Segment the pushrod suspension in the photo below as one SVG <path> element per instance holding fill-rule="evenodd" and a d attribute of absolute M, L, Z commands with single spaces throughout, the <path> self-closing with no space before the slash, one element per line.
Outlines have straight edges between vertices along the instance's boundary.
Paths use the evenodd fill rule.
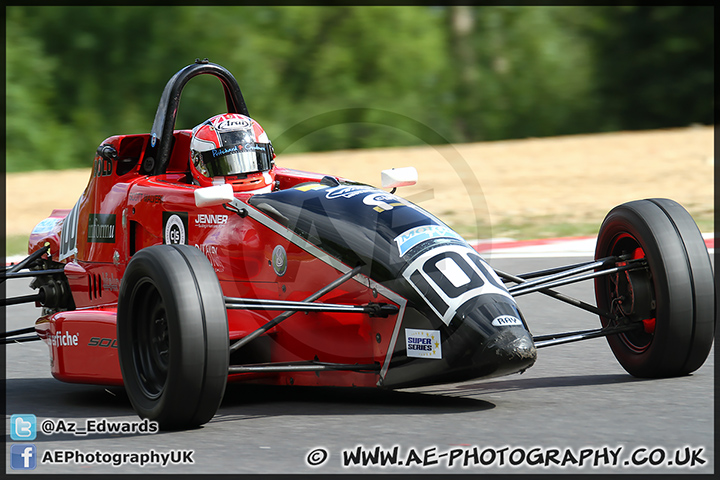
<path fill-rule="evenodd" d="M 552 281 L 569 277 L 591 270 L 601 267 L 607 263 L 616 259 L 616 257 L 609 257 L 607 258 L 587 263 L 571 268 L 565 269 L 556 273 L 532 280 L 527 280 L 520 285 L 512 286 L 508 288 L 509 292 L 514 295 L 514 292 L 518 290 L 524 290 L 530 287 L 537 285 L 545 284 Z"/>
<path fill-rule="evenodd" d="M 8 273 L 4 272 L 0 273 L 0 279 L 4 280 L 7 279 L 17 278 L 36 277 L 40 276 L 60 274 L 64 273 L 64 269 L 60 268 L 58 269 L 39 270 L 35 270 L 24 272 L 12 272 Z"/>
<path fill-rule="evenodd" d="M 632 331 L 642 328 L 642 321 L 613 326 L 608 326 L 603 328 L 590 330 L 572 332 L 568 332 L 532 337 L 536 348 L 539 348 L 601 337 Z"/>
<path fill-rule="evenodd" d="M 0 299 L 0 306 L 18 305 L 19 304 L 35 302 L 42 301 L 42 296 L 38 292 L 37 294 L 33 294 L 22 296 L 10 298 L 4 298 Z"/>
<path fill-rule="evenodd" d="M 9 273 L 16 272 L 23 269 L 25 267 L 41 257 L 44 254 L 49 251 L 50 246 L 48 245 L 39 249 L 31 254 L 20 262 L 5 269 L 5 273 Z"/>
<path fill-rule="evenodd" d="M 285 311 L 264 325 L 232 344 L 229 349 L 231 353 L 237 350 L 241 347 L 269 330 L 296 313 L 295 311 Z M 303 302 L 312 302 L 316 300 L 344 283 L 360 272 L 361 266 L 357 266 L 352 270 L 344 274 L 332 282 L 306 298 Z"/>
<path fill-rule="evenodd" d="M 509 288 L 509 292 L 514 296 L 518 296 L 539 291 L 543 289 L 561 286 L 617 272 L 634 269 L 639 267 L 638 263 L 646 264 L 644 259 L 640 259 L 636 262 L 629 262 L 625 265 L 577 276 L 570 278 L 559 278 L 554 281 L 549 277 L 541 282 L 537 281 L 531 281 Z M 576 274 L 579 272 L 574 272 L 570 275 L 569 271 L 567 276 Z M 533 285 L 528 285 L 534 283 Z"/>
<path fill-rule="evenodd" d="M 0 332 L 0 344 L 5 344 L 25 342 L 31 341 L 42 340 L 35 332 L 35 327 L 28 327 L 20 329 L 4 332 Z M 17 336 L 24 334 L 33 334 L 20 337 Z"/>
<path fill-rule="evenodd" d="M 256 299 L 225 297 L 225 301 L 227 309 L 268 310 L 280 310 L 302 312 L 325 312 L 348 313 L 363 313 L 372 316 L 386 317 L 390 315 L 398 312 L 398 308 L 393 305 L 381 303 L 370 303 L 363 305 L 334 304 L 292 301 L 287 301 L 264 299 Z"/>
<path fill-rule="evenodd" d="M 588 303 L 567 295 L 548 288 L 537 290 L 541 293 L 566 303 L 608 319 L 614 320 L 617 318 L 609 312 L 600 309 Z M 518 276 L 512 275 L 502 271 L 495 270 L 498 276 L 506 280 L 515 282 L 519 284 L 523 284 L 527 281 Z"/>
<path fill-rule="evenodd" d="M 238 365 L 230 366 L 228 370 L 229 374 L 238 373 L 282 372 L 325 371 L 338 370 L 345 371 L 374 372 L 380 370 L 380 364 L 342 364 L 312 361 L 314 362 L 295 362 L 268 364 L 260 364 Z"/>
<path fill-rule="evenodd" d="M 553 274 L 566 271 L 571 269 L 584 266 L 594 262 L 594 260 L 590 261 L 573 264 L 570 264 L 551 268 L 518 274 L 517 276 L 525 280 L 528 280 L 533 278 L 542 277 Z"/>
<path fill-rule="evenodd" d="M 27 327 L 25 328 L 20 329 L 4 332 L 0 332 L 0 338 L 4 338 L 12 336 L 24 334 L 33 333 L 35 332 L 35 327 Z"/>

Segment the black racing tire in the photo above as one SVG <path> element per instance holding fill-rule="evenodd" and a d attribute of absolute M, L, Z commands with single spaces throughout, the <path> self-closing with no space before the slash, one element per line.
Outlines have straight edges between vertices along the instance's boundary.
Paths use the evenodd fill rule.
<path fill-rule="evenodd" d="M 635 377 L 652 378 L 683 376 L 697 370 L 705 361 L 711 348 L 715 329 L 715 287 L 711 261 L 703 239 L 696 224 L 688 212 L 676 202 L 668 199 L 647 199 L 620 204 L 608 213 L 599 231 L 595 254 L 595 259 L 630 254 L 635 258 L 646 258 L 648 269 L 602 276 L 595 279 L 595 290 L 598 307 L 612 313 L 622 312 L 632 320 L 644 320 L 644 327 L 638 331 L 608 336 L 607 340 L 616 358 L 626 371 Z M 610 320 L 601 317 L 602 326 L 607 326 Z"/>
<path fill-rule="evenodd" d="M 162 431 L 197 427 L 209 421 L 215 414 L 222 400 L 227 382 L 229 359 L 229 344 L 227 312 L 218 278 L 206 257 L 196 248 L 185 245 L 157 245 L 140 250 L 131 258 L 120 285 L 117 318 L 118 352 L 124 385 L 133 407 L 140 417 L 157 421 Z"/>

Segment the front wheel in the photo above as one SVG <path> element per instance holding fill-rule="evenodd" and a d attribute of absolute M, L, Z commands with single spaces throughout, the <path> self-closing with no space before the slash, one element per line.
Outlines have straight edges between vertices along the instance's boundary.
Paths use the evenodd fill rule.
<path fill-rule="evenodd" d="M 715 322 L 715 288 L 711 262 L 703 238 L 689 213 L 676 202 L 666 199 L 647 199 L 622 204 L 609 212 L 599 231 L 595 255 L 595 259 L 625 255 L 633 259 L 646 259 L 647 268 L 621 272 L 596 278 L 595 289 L 598 307 L 631 321 L 642 321 L 642 329 L 606 337 L 616 358 L 627 372 L 638 377 L 669 377 L 689 374 L 699 368 L 707 358 L 713 341 Z M 603 327 L 611 321 L 601 317 Z"/>
<path fill-rule="evenodd" d="M 124 385 L 134 409 L 141 417 L 157 421 L 163 430 L 196 427 L 209 421 L 217 410 L 224 394 L 228 374 L 229 348 L 227 313 L 218 279 L 209 261 L 198 249 L 184 245 L 159 245 L 142 249 L 133 256 L 122 279 L 118 301 L 117 332 L 119 357 Z"/>

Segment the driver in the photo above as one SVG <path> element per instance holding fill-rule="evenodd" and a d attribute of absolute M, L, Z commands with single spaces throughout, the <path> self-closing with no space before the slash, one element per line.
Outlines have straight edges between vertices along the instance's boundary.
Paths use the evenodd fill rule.
<path fill-rule="evenodd" d="M 262 127 L 251 118 L 240 114 L 230 113 L 217 115 L 198 125 L 193 129 L 190 147 L 190 161 L 192 175 L 201 187 L 226 183 L 233 184 L 233 191 L 251 191 L 255 193 L 263 193 L 272 191 L 275 177 L 274 152 L 272 145 Z"/>

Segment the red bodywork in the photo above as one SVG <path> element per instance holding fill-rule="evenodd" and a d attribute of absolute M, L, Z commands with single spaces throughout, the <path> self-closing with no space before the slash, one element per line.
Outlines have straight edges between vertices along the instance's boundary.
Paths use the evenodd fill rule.
<path fill-rule="evenodd" d="M 58 379 L 69 382 L 115 385 L 122 385 L 116 337 L 116 315 L 120 283 L 128 263 L 134 253 L 145 247 L 166 243 L 164 221 L 173 213 L 185 223 L 186 243 L 200 249 L 213 265 L 225 296 L 301 301 L 339 276 L 335 268 L 292 243 L 283 236 L 250 217 L 244 218 L 219 206 L 198 208 L 195 204 L 194 192 L 199 186 L 192 184 L 188 162 L 191 131 L 174 131 L 175 144 L 166 173 L 152 176 L 142 174 L 140 168 L 151 135 L 113 136 L 102 142 L 118 151 L 117 166 L 110 164 L 100 155 L 96 156 L 90 182 L 73 210 L 55 210 L 44 228 L 36 227 L 29 240 L 30 254 L 49 242 L 51 260 L 62 261 L 76 309 L 44 315 L 36 323 L 36 332 L 50 347 L 52 374 Z M 398 315 L 382 318 L 346 313 L 311 313 L 295 313 L 293 321 L 284 322 L 256 341 L 256 345 L 239 351 L 238 363 L 306 361 L 316 359 L 323 362 L 370 364 L 382 365 L 386 361 Z M 323 371 L 319 372 L 276 372 L 231 374 L 229 379 L 278 384 L 355 386 L 376 386 L 379 372 Z M 325 303 L 363 304 L 370 302 L 394 303 L 371 285 L 352 280 L 321 299 Z M 231 343 L 260 327 L 281 312 L 237 310 L 228 309 L 229 336 Z M 304 182 L 318 182 L 322 175 L 275 167 L 279 189 L 289 188 Z M 63 252 L 63 225 L 76 221 L 76 252 Z M 287 271 L 280 277 L 272 267 L 273 249 L 281 245 L 287 253 Z M 236 193 L 237 198 L 245 203 L 252 193 Z"/>

